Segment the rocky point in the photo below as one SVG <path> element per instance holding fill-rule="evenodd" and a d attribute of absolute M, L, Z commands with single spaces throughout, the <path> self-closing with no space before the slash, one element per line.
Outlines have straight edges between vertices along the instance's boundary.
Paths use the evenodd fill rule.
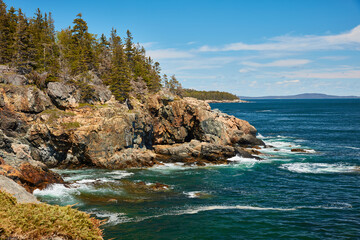
<path fill-rule="evenodd" d="M 53 167 L 70 168 L 92 167 L 112 169 L 138 168 L 149 167 L 162 162 L 181 162 L 197 165 L 228 163 L 228 158 L 238 155 L 252 157 L 250 148 L 265 144 L 256 137 L 256 129 L 246 121 L 234 117 L 211 109 L 208 103 L 192 98 L 182 98 L 164 90 L 155 94 L 133 95 L 123 104 L 116 101 L 109 90 L 96 75 L 90 72 L 91 79 L 89 83 L 93 85 L 95 90 L 92 101 L 82 102 L 76 87 L 69 82 L 51 82 L 41 91 L 24 76 L 16 73 L 8 68 L 2 68 L 0 75 L 0 174 L 12 179 L 31 191 L 37 188 L 42 188 L 51 183 L 63 181 L 60 176 L 48 169 Z"/>

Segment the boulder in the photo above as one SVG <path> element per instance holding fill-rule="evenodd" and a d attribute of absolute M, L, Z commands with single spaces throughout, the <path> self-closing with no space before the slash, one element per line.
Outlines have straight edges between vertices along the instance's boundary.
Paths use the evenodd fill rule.
<path fill-rule="evenodd" d="M 21 75 L 8 71 L 10 72 L 4 73 L 6 74 L 1 74 L 0 79 L 0 83 L 7 84 L 15 85 L 17 86 L 21 86 L 28 85 L 29 83 L 28 79 L 23 75 Z"/>
<path fill-rule="evenodd" d="M 154 148 L 156 154 L 157 152 L 157 159 L 166 162 L 180 162 L 193 163 L 198 165 L 202 165 L 205 163 L 219 164 L 228 162 L 227 159 L 238 155 L 249 158 L 258 158 L 253 156 L 247 151 L 239 147 L 235 147 L 204 142 L 201 142 L 197 140 L 193 140 L 188 143 L 168 145 L 155 145 Z"/>
<path fill-rule="evenodd" d="M 39 113 L 51 107 L 52 105 L 49 97 L 43 92 L 34 86 L 22 86 L 2 85 L 0 88 L 0 95 L 2 100 L 0 100 L 0 105 L 9 109 L 16 112 L 30 113 L 34 114 Z"/>
<path fill-rule="evenodd" d="M 30 193 L 26 191 L 26 189 L 18 184 L 12 180 L 4 176 L 0 175 L 0 191 L 4 191 L 11 194 L 12 195 L 16 198 L 18 203 L 40 203 L 36 198 L 35 196 Z"/>
<path fill-rule="evenodd" d="M 49 82 L 47 86 L 47 92 L 49 96 L 53 102 L 58 108 L 63 109 L 72 108 L 77 107 L 80 99 L 80 95 L 79 94 L 76 90 L 75 86 L 67 84 L 60 82 Z"/>
<path fill-rule="evenodd" d="M 292 150 L 291 148 L 291 152 L 303 153 L 307 153 L 308 152 L 304 149 L 297 148 L 293 148 Z"/>
<path fill-rule="evenodd" d="M 109 159 L 98 159 L 93 162 L 96 166 L 109 169 L 120 169 L 135 168 L 150 167 L 156 164 L 155 158 L 156 154 L 152 151 L 144 149 L 140 149 L 128 148 L 116 153 Z"/>
<path fill-rule="evenodd" d="M 20 163 L 20 166 L 9 165 L 0 157 L 0 175 L 6 176 L 22 186 L 29 192 L 33 192 L 33 190 L 37 189 L 41 189 L 45 188 L 48 184 L 57 183 L 64 183 L 64 182 L 60 175 L 51 171 L 45 166 L 39 162 L 34 161 L 30 162 L 24 162 Z"/>

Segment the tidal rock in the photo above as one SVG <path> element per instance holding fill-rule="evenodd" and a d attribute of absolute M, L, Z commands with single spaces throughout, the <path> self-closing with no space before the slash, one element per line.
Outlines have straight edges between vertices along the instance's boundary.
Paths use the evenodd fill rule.
<path fill-rule="evenodd" d="M 144 149 L 139 149 L 129 148 L 121 151 L 115 154 L 109 159 L 101 159 L 93 160 L 93 164 L 99 167 L 110 169 L 119 169 L 136 168 L 149 167 L 153 166 L 156 162 L 155 160 L 156 154 L 152 151 Z"/>
<path fill-rule="evenodd" d="M 236 155 L 240 155 L 245 157 L 254 158 L 251 154 L 244 150 L 240 148 L 235 148 L 231 146 L 227 146 L 205 142 L 201 142 L 197 140 L 193 140 L 188 143 L 168 145 L 155 145 L 154 148 L 157 155 L 157 159 L 167 162 L 184 162 L 191 163 L 199 165 L 203 165 L 205 163 L 212 163 L 214 164 L 227 163 L 227 159 L 235 156 Z"/>
<path fill-rule="evenodd" d="M 304 149 L 296 148 L 292 149 L 291 148 L 291 152 L 305 153 L 308 152 Z"/>
<path fill-rule="evenodd" d="M 0 164 L 0 175 L 3 175 L 13 180 L 17 183 L 24 187 L 29 193 L 36 189 L 41 189 L 45 188 L 48 184 L 57 183 L 63 183 L 63 180 L 60 175 L 51 171 L 44 166 L 40 167 L 42 165 L 38 162 L 38 166 L 30 164 L 29 162 L 22 163 L 19 167 L 13 166 L 6 164 L 4 160 L 2 160 L 2 164 Z"/>

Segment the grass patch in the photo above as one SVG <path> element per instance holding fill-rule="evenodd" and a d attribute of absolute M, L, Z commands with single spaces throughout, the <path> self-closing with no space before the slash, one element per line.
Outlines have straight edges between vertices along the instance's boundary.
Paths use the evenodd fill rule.
<path fill-rule="evenodd" d="M 52 123 L 58 119 L 62 117 L 68 117 L 75 116 L 76 114 L 72 112 L 68 112 L 60 110 L 56 108 L 52 108 L 54 109 L 49 109 L 45 110 L 40 114 L 45 115 L 49 115 L 49 120 L 48 118 L 47 123 L 51 124 Z"/>
<path fill-rule="evenodd" d="M 101 239 L 102 232 L 99 228 L 101 221 L 90 217 L 90 215 L 67 206 L 63 207 L 45 204 L 19 204 L 14 197 L 4 192 L 0 191 L 0 239 L 6 239 L 12 237 L 17 237 L 21 239 L 47 239 L 53 236 L 60 236 L 66 239 Z"/>
<path fill-rule="evenodd" d="M 78 109 L 79 108 L 89 108 L 96 109 L 101 108 L 108 107 L 108 104 L 95 104 L 97 105 L 86 103 L 79 103 Z"/>
<path fill-rule="evenodd" d="M 69 122 L 65 123 L 61 123 L 61 126 L 65 129 L 71 129 L 78 128 L 82 125 L 78 122 Z"/>

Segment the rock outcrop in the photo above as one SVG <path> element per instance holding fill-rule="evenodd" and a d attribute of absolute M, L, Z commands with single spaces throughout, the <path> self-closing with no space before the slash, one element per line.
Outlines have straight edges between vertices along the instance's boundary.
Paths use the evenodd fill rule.
<path fill-rule="evenodd" d="M 40 203 L 36 198 L 35 196 L 30 193 L 24 188 L 12 180 L 4 176 L 0 175 L 0 191 L 4 191 L 12 195 L 16 198 L 18 203 Z"/>
<path fill-rule="evenodd" d="M 69 82 L 50 82 L 43 91 L 34 86 L 26 85 L 29 81 L 24 81 L 17 85 L 8 83 L 0 85 L 0 154 L 1 160 L 0 173 L 23 185 L 30 191 L 38 187 L 43 188 L 47 183 L 62 182 L 60 176 L 50 171 L 47 167 L 95 167 L 115 169 L 150 167 L 161 162 L 173 162 L 178 161 L 196 165 L 228 163 L 227 159 L 236 155 L 252 157 L 248 148 L 265 144 L 256 137 L 256 129 L 247 122 L 217 111 L 212 111 L 208 103 L 192 98 L 180 98 L 166 92 L 143 96 L 134 95 L 122 105 L 113 99 L 107 87 L 95 75 L 89 72 L 87 84 L 91 85 L 96 93 L 89 103 L 82 103 L 77 88 Z"/>

